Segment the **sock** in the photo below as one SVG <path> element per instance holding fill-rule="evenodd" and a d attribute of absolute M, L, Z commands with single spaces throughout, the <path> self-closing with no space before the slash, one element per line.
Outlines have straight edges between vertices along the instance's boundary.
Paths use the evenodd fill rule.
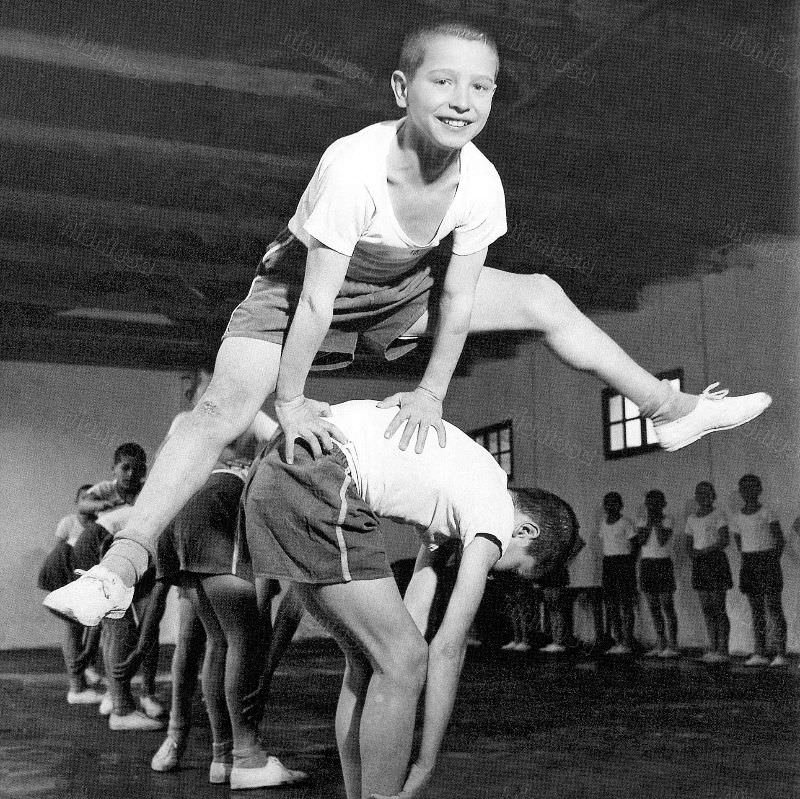
<path fill-rule="evenodd" d="M 233 743 L 232 741 L 224 741 L 226 742 L 212 743 L 212 759 L 216 762 L 230 762 L 232 757 Z"/>
<path fill-rule="evenodd" d="M 143 576 L 149 565 L 149 555 L 148 550 L 138 543 L 130 539 L 124 538 L 115 540 L 108 552 L 101 561 L 102 566 L 119 575 L 127 588 L 133 587 Z"/>
<path fill-rule="evenodd" d="M 658 386 L 640 407 L 640 412 L 643 416 L 652 420 L 655 425 L 659 425 L 674 421 L 687 415 L 698 405 L 699 397 L 675 390 L 668 380 L 661 380 Z"/>
<path fill-rule="evenodd" d="M 234 764 L 236 768 L 262 768 L 266 766 L 268 761 L 267 753 L 257 744 L 244 749 L 233 750 Z"/>

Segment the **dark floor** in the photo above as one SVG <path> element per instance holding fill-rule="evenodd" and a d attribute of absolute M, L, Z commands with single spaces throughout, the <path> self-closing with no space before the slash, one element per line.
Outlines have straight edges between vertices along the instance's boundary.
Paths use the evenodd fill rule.
<path fill-rule="evenodd" d="M 779 799 L 800 796 L 800 755 L 798 751 L 800 676 L 796 662 L 786 670 L 745 670 L 740 663 L 712 670 L 688 657 L 678 662 L 614 662 L 574 658 L 558 661 L 512 654 L 502 656 L 470 651 L 455 713 L 429 796 L 439 799 L 599 799 L 689 797 L 693 799 Z M 149 760 L 164 733 L 113 733 L 92 708 L 69 707 L 65 701 L 65 686 L 54 652 L 0 654 L 0 798 L 5 799 L 94 799 L 228 796 L 228 789 L 207 784 L 210 739 L 201 704 L 196 702 L 196 724 L 181 771 L 164 775 L 150 771 Z M 266 726 L 268 746 L 288 764 L 311 771 L 311 783 L 294 789 L 246 792 L 244 796 L 267 795 L 276 799 L 313 799 L 343 796 L 331 726 L 342 662 L 333 646 L 320 642 L 296 646 L 276 678 L 273 703 Z M 166 681 L 160 685 L 166 700 L 170 688 Z"/>

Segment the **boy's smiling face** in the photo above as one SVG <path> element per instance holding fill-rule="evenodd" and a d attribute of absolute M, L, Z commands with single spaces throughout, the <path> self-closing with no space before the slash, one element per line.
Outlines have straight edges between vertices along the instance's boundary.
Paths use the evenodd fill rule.
<path fill-rule="evenodd" d="M 495 78 L 499 61 L 492 48 L 479 41 L 470 41 L 451 36 L 437 35 L 429 38 L 425 46 L 425 57 L 410 80 L 401 72 L 394 72 L 393 83 L 398 106 L 407 110 L 407 117 L 415 132 L 437 149 L 458 150 L 478 135 L 487 122 L 495 89 Z"/>

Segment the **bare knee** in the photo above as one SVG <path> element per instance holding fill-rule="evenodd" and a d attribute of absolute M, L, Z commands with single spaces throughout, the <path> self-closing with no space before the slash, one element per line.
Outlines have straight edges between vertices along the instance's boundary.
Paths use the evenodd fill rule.
<path fill-rule="evenodd" d="M 396 684 L 418 693 L 422 690 L 427 675 L 428 647 L 421 635 L 396 647 L 377 663 L 375 671 Z"/>

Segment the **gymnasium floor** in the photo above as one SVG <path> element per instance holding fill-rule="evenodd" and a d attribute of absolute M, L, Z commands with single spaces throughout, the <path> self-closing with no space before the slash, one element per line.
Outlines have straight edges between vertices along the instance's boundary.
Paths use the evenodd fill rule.
<path fill-rule="evenodd" d="M 470 651 L 454 717 L 430 796 L 439 799 L 596 799 L 690 797 L 694 799 L 779 799 L 800 796 L 800 756 L 798 752 L 800 673 L 794 661 L 788 670 L 745 671 L 739 660 L 729 667 L 712 670 L 687 657 L 679 662 L 614 662 L 576 658 L 556 661 L 516 654 L 499 657 Z M 5 799 L 96 799 L 229 796 L 229 789 L 207 784 L 209 733 L 200 702 L 195 703 L 195 726 L 181 771 L 164 775 L 150 771 L 149 760 L 164 733 L 113 733 L 93 709 L 68 707 L 57 653 L 35 651 L 24 653 L 0 653 L 0 798 Z M 291 799 L 318 799 L 342 796 L 332 723 L 341 667 L 338 651 L 326 641 L 293 646 L 277 677 L 266 727 L 269 747 L 289 764 L 309 770 L 313 779 L 303 787 L 233 794 Z M 169 683 L 161 682 L 163 697 L 168 699 Z"/>

